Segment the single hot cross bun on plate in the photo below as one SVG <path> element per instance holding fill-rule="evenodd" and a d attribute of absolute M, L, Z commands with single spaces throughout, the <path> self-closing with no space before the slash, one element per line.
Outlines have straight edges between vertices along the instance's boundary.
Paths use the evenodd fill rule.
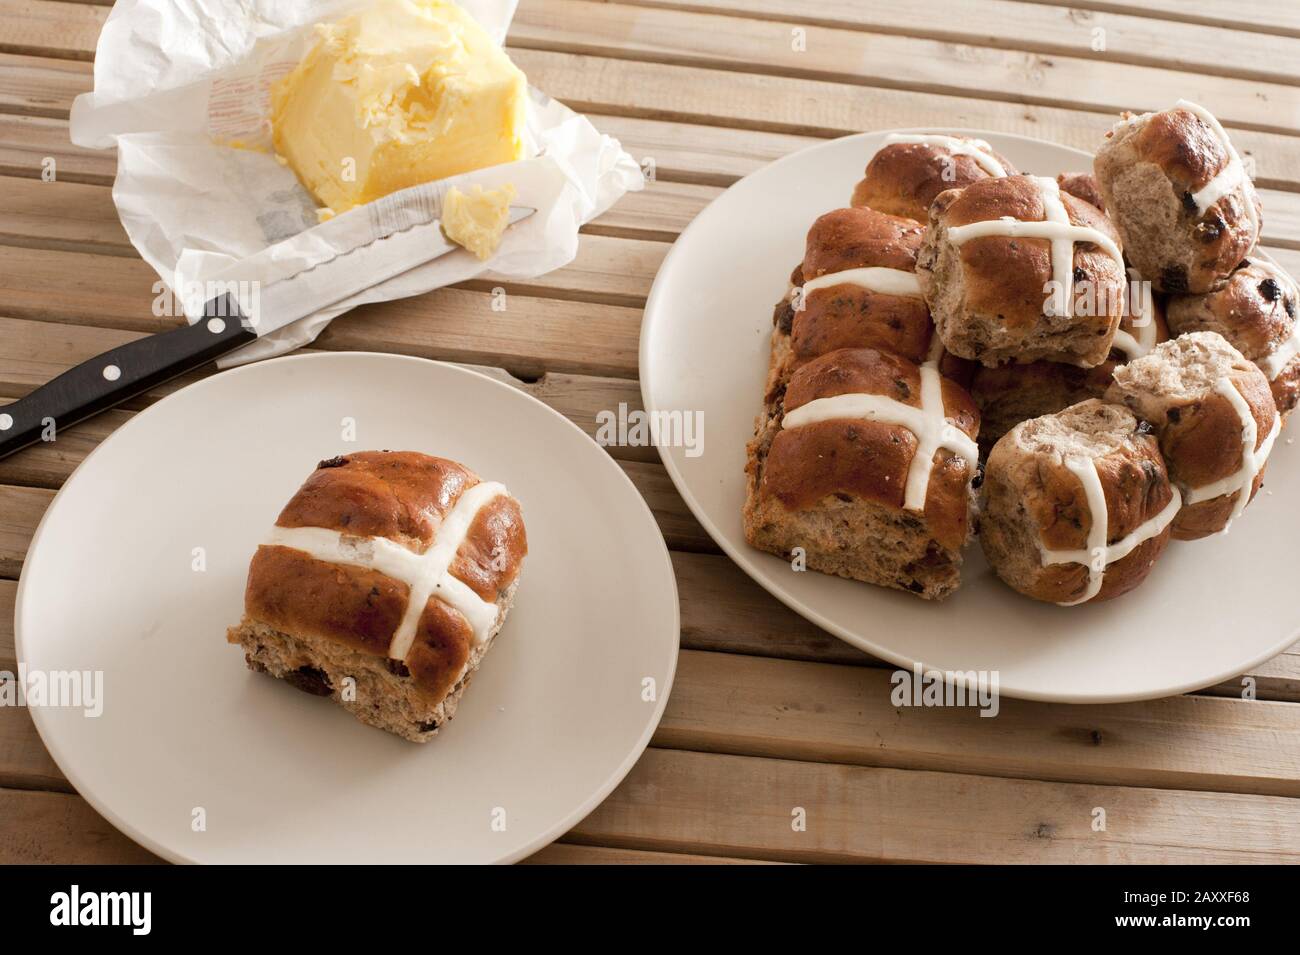
<path fill-rule="evenodd" d="M 882 146 L 869 161 L 864 174 L 853 190 L 851 205 L 869 207 L 885 213 L 908 217 L 924 223 L 930 203 L 939 193 L 952 188 L 960 188 L 982 179 L 1017 174 L 1015 167 L 983 141 L 957 135 L 901 134 L 887 135 Z"/>
<path fill-rule="evenodd" d="M 519 505 L 501 484 L 484 482 L 460 463 L 414 452 L 359 452 L 323 461 L 290 500 L 250 562 L 243 621 L 228 631 L 228 641 L 243 647 L 248 668 L 282 679 L 307 692 L 332 698 L 361 721 L 419 743 L 429 740 L 453 714 L 464 690 L 504 622 L 513 600 L 527 541 Z"/>
<path fill-rule="evenodd" d="M 768 408 L 749 447 L 748 494 L 744 509 L 745 534 L 751 546 L 788 558 L 805 558 L 807 568 L 911 592 L 929 600 L 945 597 L 959 587 L 962 550 L 971 532 L 973 496 L 970 488 L 978 467 L 978 414 L 969 396 L 931 363 L 921 366 L 890 352 L 866 347 L 833 351 L 797 367 L 784 390 Z"/>
<path fill-rule="evenodd" d="M 1053 178 L 1013 176 L 978 181 L 965 188 L 941 193 L 931 205 L 929 223 L 917 263 L 917 273 L 939 336 L 949 352 L 990 366 L 1009 361 L 1023 362 L 1046 359 L 1093 367 L 1106 359 L 1121 317 L 1126 275 L 1118 235 L 1103 212 L 1061 190 Z"/>
<path fill-rule="evenodd" d="M 1223 530 L 1243 511 L 1262 483 L 1264 467 L 1281 424 L 1267 379 L 1260 370 L 1216 332 L 1194 332 L 1167 341 L 1147 355 L 1116 369 L 1107 399 L 1124 404 L 1155 429 L 1170 477 L 1183 491 L 1183 505 L 1173 524 L 1173 537 L 1183 540 L 1197 539 Z"/>
<path fill-rule="evenodd" d="M 988 457 L 982 489 L 980 545 L 997 575 L 1015 590 L 1034 599 L 1068 605 L 1109 599 L 1127 593 L 1143 581 L 1167 546 L 1180 495 L 1170 482 L 1156 442 L 1148 426 L 1122 406 L 1091 399 L 1057 413 L 1021 422 L 997 443 Z"/>
<path fill-rule="evenodd" d="M 1246 357 L 1254 362 L 1270 381 L 1272 393 L 1279 412 L 1286 416 L 1300 403 L 1300 323 L 1297 318 L 1300 296 L 1295 280 L 1275 263 L 1256 250 L 1233 271 L 1222 289 L 1198 295 L 1174 296 L 1168 304 L 1169 325 L 1178 334 L 1199 331 L 1216 331 Z"/>
<path fill-rule="evenodd" d="M 1229 275 L 1254 246 L 1260 234 L 1261 209 L 1255 188 L 1245 167 L 1221 125 L 1207 110 L 1182 100 L 1173 109 L 1127 117 L 1113 127 L 1095 156 L 1094 167 L 1107 209 L 1119 230 L 1130 262 L 1161 291 L 1169 293 L 1202 293 L 1221 287 Z"/>

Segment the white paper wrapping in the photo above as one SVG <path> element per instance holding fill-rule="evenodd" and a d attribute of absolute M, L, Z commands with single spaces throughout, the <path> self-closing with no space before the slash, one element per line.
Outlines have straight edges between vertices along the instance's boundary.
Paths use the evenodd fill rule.
<path fill-rule="evenodd" d="M 293 69 L 314 40 L 314 24 L 331 21 L 367 3 L 361 0 L 117 0 L 96 46 L 94 92 L 78 96 L 72 110 L 71 139 L 82 147 L 119 149 L 113 196 L 124 227 L 134 246 L 183 302 L 186 289 L 218 278 L 270 282 L 292 262 L 319 259 L 323 245 L 312 197 L 270 152 L 269 91 L 272 83 Z M 531 87 L 526 133 L 532 158 L 456 176 L 444 184 L 495 186 L 510 182 L 519 190 L 516 204 L 536 208 L 538 213 L 507 231 L 495 256 L 485 264 L 463 250 L 436 259 L 286 326 L 221 360 L 223 367 L 282 353 L 312 341 L 332 318 L 356 305 L 414 295 L 470 278 L 484 271 L 529 278 L 565 265 L 576 256 L 579 226 L 603 212 L 625 192 L 645 185 L 639 166 L 614 138 L 600 134 L 587 119 Z M 329 233 L 328 256 L 374 240 L 370 218 L 362 206 L 337 217 Z M 505 37 L 517 0 L 460 0 L 461 5 L 500 43 Z M 200 316 L 192 302 L 185 308 L 191 322 Z"/>

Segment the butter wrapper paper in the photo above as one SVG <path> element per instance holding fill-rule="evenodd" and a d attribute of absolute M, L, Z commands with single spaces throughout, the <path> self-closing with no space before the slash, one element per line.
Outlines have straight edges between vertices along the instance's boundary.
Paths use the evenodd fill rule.
<path fill-rule="evenodd" d="M 118 0 L 105 23 L 96 51 L 94 92 L 78 96 L 72 111 L 71 138 L 79 146 L 119 150 L 113 196 L 127 235 L 194 322 L 202 304 L 184 291 L 237 276 L 242 281 L 269 283 L 288 262 L 318 257 L 323 239 L 313 198 L 272 154 L 268 120 L 270 85 L 293 69 L 315 40 L 314 27 L 364 6 L 366 0 L 246 0 L 224 3 L 207 0 Z M 537 213 L 507 231 L 496 254 L 485 264 L 464 249 L 442 256 L 286 326 L 223 359 L 223 367 L 279 354 L 311 342 L 333 317 L 361 304 L 411 296 L 478 276 L 534 277 L 565 265 L 577 255 L 579 227 L 608 209 L 622 194 L 645 185 L 640 168 L 614 138 L 602 134 L 585 118 L 531 86 L 527 130 L 531 158 L 465 174 L 439 183 L 466 189 L 477 183 L 489 188 L 509 181 L 518 189 L 517 205 L 537 208 Z M 360 206 L 331 220 L 328 238 L 331 256 L 374 241 L 373 218 Z M 517 0 L 460 0 L 460 4 L 500 44 L 506 34 Z M 303 293 L 311 297 L 309 275 Z M 402 192 L 388 198 L 400 204 Z"/>

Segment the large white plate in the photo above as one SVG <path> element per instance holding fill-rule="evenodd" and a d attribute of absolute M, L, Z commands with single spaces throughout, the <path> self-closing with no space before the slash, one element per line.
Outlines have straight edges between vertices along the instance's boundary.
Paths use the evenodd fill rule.
<path fill-rule="evenodd" d="M 104 714 L 90 719 L 79 710 L 33 707 L 32 714 L 47 748 L 79 792 L 125 833 L 168 860 L 209 862 L 481 862 L 516 860 L 563 833 L 597 805 L 632 767 L 661 717 L 674 673 L 679 629 L 674 576 L 662 537 L 640 495 L 608 454 L 558 413 L 508 385 L 455 366 L 385 354 L 325 354 L 274 360 L 219 374 L 163 400 L 114 433 L 83 463 L 54 500 L 35 537 L 21 578 L 16 615 L 18 657 L 31 669 L 104 671 Z M 506 485 L 523 505 L 530 547 L 514 609 L 449 725 L 423 747 L 360 724 L 341 708 L 246 669 L 240 649 L 225 642 L 225 628 L 239 620 L 248 560 L 284 504 L 321 458 L 362 449 L 410 449 L 451 457 Z M 342 441 L 343 419 L 355 420 L 356 443 Z M 206 553 L 206 572 L 191 569 L 197 547 Z M 191 819 L 202 808 L 207 831 L 192 831 Z"/>
<path fill-rule="evenodd" d="M 1225 680 L 1278 653 L 1299 637 L 1293 542 L 1300 533 L 1300 451 L 1288 438 L 1277 442 L 1268 470 L 1267 486 L 1229 534 L 1193 543 L 1174 542 L 1141 588 L 1115 601 L 1070 608 L 1039 604 L 1017 595 L 996 580 L 976 544 L 968 550 L 962 591 L 942 604 L 925 603 L 908 595 L 811 572 L 795 573 L 787 562 L 751 549 L 744 542 L 740 512 L 744 496 L 745 447 L 760 408 L 774 304 L 785 291 L 790 270 L 803 256 L 805 234 L 816 216 L 844 204 L 886 132 L 845 137 L 787 156 L 738 182 L 703 211 L 680 236 L 658 274 L 645 311 L 639 358 L 646 409 L 702 412 L 705 450 L 692 458 L 680 446 L 659 449 L 670 474 L 696 517 L 725 551 L 756 581 L 807 619 L 865 651 L 899 665 L 957 671 L 997 670 L 1002 693 L 1025 698 L 1077 702 L 1118 701 L 1171 695 Z M 1044 175 L 1091 169 L 1091 157 L 1083 152 L 1022 137 L 972 130 L 1026 172 Z"/>

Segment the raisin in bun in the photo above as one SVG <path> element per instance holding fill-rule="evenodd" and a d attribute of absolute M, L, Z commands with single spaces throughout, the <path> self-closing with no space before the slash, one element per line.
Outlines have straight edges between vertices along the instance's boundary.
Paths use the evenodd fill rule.
<path fill-rule="evenodd" d="M 1258 197 L 1244 166 L 1218 121 L 1202 107 L 1182 101 L 1172 109 L 1125 118 L 1108 132 L 1093 165 L 1106 207 L 1120 232 L 1130 262 L 1161 291 L 1169 293 L 1202 293 L 1221 287 L 1259 238 L 1261 212 Z"/>
<path fill-rule="evenodd" d="M 797 367 L 783 393 L 767 409 L 749 446 L 748 493 L 744 509 L 745 537 L 751 546 L 785 557 L 804 554 L 807 568 L 914 593 L 929 600 L 945 597 L 959 587 L 962 550 L 971 532 L 973 496 L 970 486 L 978 468 L 978 414 L 968 394 L 929 363 L 921 367 L 903 357 L 873 348 L 836 350 Z"/>
<path fill-rule="evenodd" d="M 885 213 L 907 217 L 924 222 L 931 202 L 939 193 L 952 188 L 960 188 L 982 179 L 1017 174 L 1015 167 L 983 141 L 960 136 L 891 134 L 868 163 L 863 177 L 854 188 L 850 205 L 869 207 Z"/>
<path fill-rule="evenodd" d="M 917 261 L 917 273 L 943 346 L 954 354 L 987 365 L 1048 359 L 1091 367 L 1105 361 L 1122 314 L 1126 277 L 1118 235 L 1103 212 L 1061 190 L 1054 179 L 1025 176 L 983 180 L 939 195 L 931 206 L 929 223 Z"/>
<path fill-rule="evenodd" d="M 1196 539 L 1223 530 L 1242 512 L 1262 483 L 1264 466 L 1281 424 L 1267 379 L 1260 370 L 1216 332 L 1194 332 L 1161 344 L 1150 354 L 1117 369 L 1107 398 L 1125 405 L 1155 428 L 1171 479 L 1183 490 L 1183 506 L 1173 524 L 1173 537 L 1184 540 Z"/>
<path fill-rule="evenodd" d="M 1279 412 L 1287 416 L 1300 402 L 1300 324 L 1296 323 L 1300 295 L 1295 280 L 1277 265 L 1256 250 L 1229 277 L 1223 288 L 1213 292 L 1173 297 L 1168 304 L 1168 318 L 1171 328 L 1178 334 L 1199 331 L 1216 331 L 1246 357 L 1254 362 L 1270 381 L 1272 393 Z"/>
<path fill-rule="evenodd" d="M 1119 597 L 1143 582 L 1167 545 L 1179 495 L 1170 482 L 1156 442 L 1149 429 L 1124 407 L 1091 399 L 1054 414 L 1021 422 L 997 443 L 988 457 L 982 491 L 980 542 L 995 573 L 1016 591 L 1037 600 L 1070 605 Z"/>

